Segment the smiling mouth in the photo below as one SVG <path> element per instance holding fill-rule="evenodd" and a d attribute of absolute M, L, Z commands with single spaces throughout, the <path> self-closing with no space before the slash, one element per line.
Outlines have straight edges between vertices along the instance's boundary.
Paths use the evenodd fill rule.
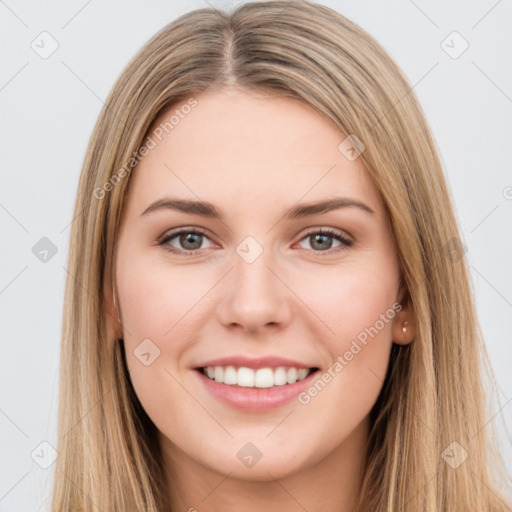
<path fill-rule="evenodd" d="M 271 388 L 291 385 L 304 379 L 320 369 L 316 367 L 310 368 L 304 368 L 286 367 L 282 366 L 273 368 L 267 367 L 256 369 L 246 367 L 224 366 L 196 367 L 201 374 L 213 381 L 238 388 Z"/>

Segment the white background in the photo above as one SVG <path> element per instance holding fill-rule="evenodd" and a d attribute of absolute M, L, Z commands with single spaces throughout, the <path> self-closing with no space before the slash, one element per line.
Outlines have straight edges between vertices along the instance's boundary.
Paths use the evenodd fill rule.
<path fill-rule="evenodd" d="M 103 103 L 114 82 L 130 58 L 158 29 L 187 11 L 209 5 L 206 1 L 70 1 L 26 2 L 0 1 L 0 97 L 1 141 L 0 222 L 3 248 L 0 252 L 0 308 L 2 336 L 0 347 L 0 512 L 48 510 L 53 465 L 44 471 L 30 456 L 42 441 L 56 444 L 59 349 L 70 224 L 79 175 L 88 139 Z M 332 0 L 321 2 L 344 14 L 372 34 L 397 61 L 411 81 L 431 124 L 444 164 L 467 252 L 480 320 L 501 393 L 495 416 L 488 421 L 498 429 L 509 460 L 512 452 L 500 427 L 505 421 L 512 432 L 512 174 L 511 170 L 512 100 L 512 46 L 509 33 L 512 25 L 512 2 L 508 0 L 455 1 L 395 0 L 385 2 Z M 455 60 L 446 53 L 440 44 L 455 30 L 469 43 L 469 48 Z M 45 30 L 58 42 L 58 49 L 45 60 L 30 47 Z M 43 237 L 50 238 L 58 252 L 44 264 L 32 253 L 32 247 Z M 210 5 L 220 9 L 238 3 L 209 0 Z M 457 50 L 461 42 L 451 36 L 447 43 Z"/>

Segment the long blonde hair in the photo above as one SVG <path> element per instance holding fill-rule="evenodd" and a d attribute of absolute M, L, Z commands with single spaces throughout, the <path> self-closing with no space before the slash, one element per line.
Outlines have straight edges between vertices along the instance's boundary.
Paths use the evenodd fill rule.
<path fill-rule="evenodd" d="M 366 147 L 361 156 L 387 208 L 396 242 L 402 276 L 415 312 L 417 331 L 414 341 L 408 346 L 393 345 L 388 374 L 372 414 L 366 469 L 359 505 L 360 512 L 507 511 L 491 469 L 500 460 L 493 449 L 490 417 L 482 376 L 488 365 L 476 314 L 467 263 L 462 250 L 456 218 L 433 138 L 409 81 L 378 43 L 357 25 L 327 7 L 305 0 L 244 3 L 231 13 L 205 8 L 184 14 L 156 34 L 129 63 L 111 91 L 92 134 L 80 178 L 71 231 L 62 336 L 58 448 L 52 506 L 53 511 L 131 510 L 170 511 L 156 429 L 137 399 L 129 379 L 122 340 L 116 340 L 108 326 L 112 313 L 113 266 L 119 220 L 136 155 L 159 112 L 209 89 L 229 85 L 303 100 L 339 127 L 340 135 L 356 135 Z M 447 462 L 447 455 L 463 460 L 458 467 Z"/>

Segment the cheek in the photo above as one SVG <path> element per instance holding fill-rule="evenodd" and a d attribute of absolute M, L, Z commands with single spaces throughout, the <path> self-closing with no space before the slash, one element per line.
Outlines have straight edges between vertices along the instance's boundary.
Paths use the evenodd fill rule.
<path fill-rule="evenodd" d="M 157 261 L 142 256 L 126 259 L 119 265 L 118 280 L 118 292 L 122 305 L 123 323 L 132 335 L 141 338 L 154 338 L 164 341 L 172 337 L 174 332 L 186 325 L 192 308 L 214 284 L 214 277 L 198 270 L 193 271 L 177 265 L 173 267 L 160 257 Z"/>
<path fill-rule="evenodd" d="M 395 295 L 398 277 L 391 272 L 372 270 L 369 266 L 363 267 L 347 266 L 336 273 L 332 273 L 328 278 L 318 280 L 313 277 L 307 284 L 304 293 L 308 298 L 308 302 L 318 315 L 329 327 L 334 332 L 324 338 L 331 348 L 341 350 L 346 349 L 346 342 L 358 337 L 364 342 L 365 334 L 370 337 L 369 331 L 374 336 L 389 337 L 391 332 L 391 321 L 394 316 Z"/>
<path fill-rule="evenodd" d="M 324 382 L 329 389 L 323 392 L 325 402 L 341 400 L 342 408 L 345 412 L 361 410 L 369 410 L 378 396 L 386 374 L 392 342 L 392 325 L 397 309 L 395 292 L 398 278 L 390 267 L 387 272 L 370 265 L 358 267 L 348 265 L 329 279 L 309 280 L 302 296 L 305 297 L 308 288 L 308 305 L 329 328 L 329 332 L 322 337 L 322 344 L 332 361 L 329 372 L 324 372 Z M 324 389 L 320 383 L 318 389 Z M 310 330 L 316 329 L 311 325 Z"/>
<path fill-rule="evenodd" d="M 128 370 L 137 395 L 151 418 L 157 420 L 162 414 L 162 403 L 172 403 L 174 397 L 180 394 L 180 386 L 173 377 L 180 379 L 179 366 L 182 355 L 193 341 L 191 336 L 184 335 L 187 325 L 193 320 L 194 314 L 193 307 L 205 293 L 204 286 L 197 285 L 190 279 L 191 273 L 182 272 L 178 266 L 171 270 L 158 262 L 151 264 L 138 257 L 133 256 L 122 258 L 118 265 L 117 286 L 122 315 L 124 343 Z M 197 279 L 198 284 L 206 281 Z"/>

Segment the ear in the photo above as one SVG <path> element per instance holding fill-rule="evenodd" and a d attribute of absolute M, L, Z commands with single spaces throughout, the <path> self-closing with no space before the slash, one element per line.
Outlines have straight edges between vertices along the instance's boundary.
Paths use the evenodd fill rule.
<path fill-rule="evenodd" d="M 114 293 L 113 287 L 112 274 L 108 269 L 105 274 L 104 287 L 103 293 L 105 298 L 106 320 L 107 330 L 109 334 L 109 339 L 118 340 L 123 338 L 123 334 L 122 325 L 120 319 L 121 317 L 118 304 L 117 297 L 114 299 L 113 293 Z"/>
<path fill-rule="evenodd" d="M 392 331 L 392 338 L 394 343 L 401 345 L 405 345 L 412 342 L 416 334 L 417 326 L 416 328 L 415 314 L 410 297 L 408 289 L 403 284 L 400 288 L 397 302 L 403 306 L 401 310 L 397 312 L 393 320 Z"/>

